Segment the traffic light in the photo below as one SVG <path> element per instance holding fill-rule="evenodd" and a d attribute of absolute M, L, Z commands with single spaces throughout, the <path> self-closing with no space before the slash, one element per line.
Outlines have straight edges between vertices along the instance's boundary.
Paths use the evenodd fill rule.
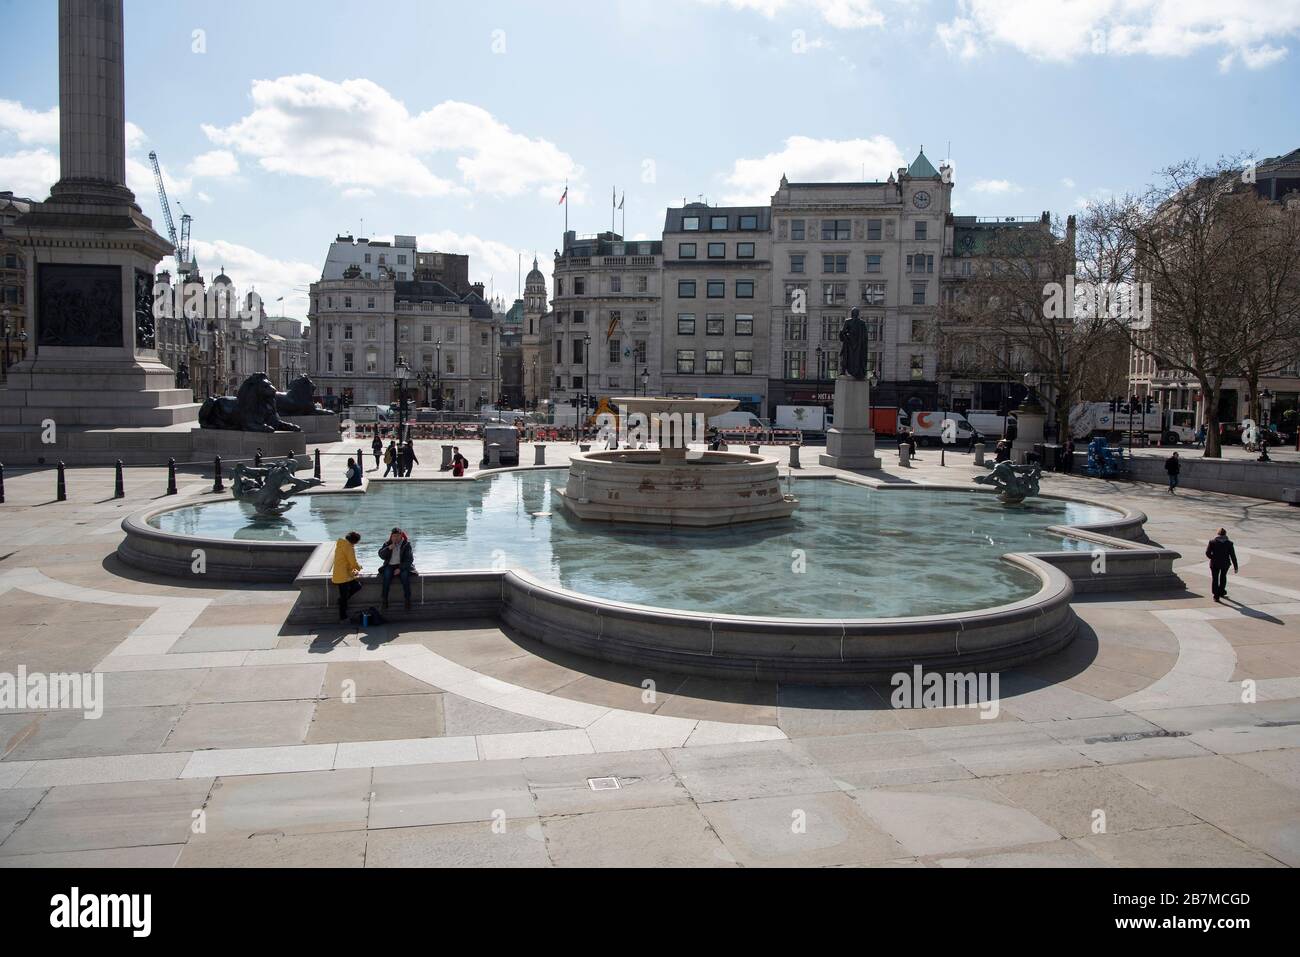
<path fill-rule="evenodd" d="M 1146 405 L 1145 410 L 1147 414 L 1155 413 L 1156 409 L 1155 397 L 1149 394 L 1146 398 Z"/>

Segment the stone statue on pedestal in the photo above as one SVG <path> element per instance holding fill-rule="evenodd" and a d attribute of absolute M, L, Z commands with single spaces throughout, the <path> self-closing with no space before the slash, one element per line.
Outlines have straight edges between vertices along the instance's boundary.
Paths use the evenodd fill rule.
<path fill-rule="evenodd" d="M 277 516 L 295 504 L 287 501 L 288 497 L 324 483 L 316 478 L 299 479 L 295 475 L 297 464 L 293 458 L 288 458 L 283 461 L 271 461 L 260 467 L 253 467 L 240 463 L 235 466 L 232 484 L 232 493 L 236 499 L 250 501 L 260 516 Z"/>
<path fill-rule="evenodd" d="M 1038 495 L 1041 474 L 1039 465 L 1014 465 L 1007 461 L 994 463 L 986 462 L 985 467 L 991 470 L 989 475 L 976 476 L 973 481 L 979 484 L 993 485 L 997 490 L 999 500 L 1006 504 L 1020 504 L 1027 496 Z"/>
<path fill-rule="evenodd" d="M 861 318 L 858 308 L 854 307 L 842 325 L 839 335 L 839 340 L 841 344 L 839 370 L 840 375 L 846 375 L 858 380 L 866 379 L 868 360 L 868 333 L 867 324 Z"/>

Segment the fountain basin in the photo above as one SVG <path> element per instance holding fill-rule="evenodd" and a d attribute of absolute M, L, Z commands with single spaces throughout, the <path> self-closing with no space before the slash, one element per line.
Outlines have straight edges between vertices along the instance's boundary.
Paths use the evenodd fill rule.
<path fill-rule="evenodd" d="M 790 517 L 799 502 L 794 496 L 782 493 L 777 459 L 760 455 L 728 452 L 693 452 L 696 457 L 665 463 L 659 450 L 625 450 L 582 453 L 571 457 L 567 485 L 557 492 L 558 502 L 573 515 L 583 520 L 689 527 L 722 526 Z"/>

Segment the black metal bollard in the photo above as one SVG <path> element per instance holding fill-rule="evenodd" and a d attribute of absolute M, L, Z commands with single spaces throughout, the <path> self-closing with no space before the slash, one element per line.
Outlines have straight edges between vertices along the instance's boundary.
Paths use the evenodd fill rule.
<path fill-rule="evenodd" d="M 362 457 L 362 453 L 361 449 L 358 449 L 356 455 L 356 461 L 359 467 L 364 471 L 364 460 Z"/>
<path fill-rule="evenodd" d="M 174 458 L 169 458 L 168 465 L 168 485 L 166 495 L 172 495 L 177 494 L 176 477 L 176 464 Z"/>
<path fill-rule="evenodd" d="M 57 463 L 56 497 L 56 501 L 65 501 L 67 497 L 66 485 L 65 464 L 61 461 Z"/>
<path fill-rule="evenodd" d="M 215 493 L 219 493 L 224 492 L 225 488 L 223 483 L 222 462 L 220 456 L 216 456 L 214 460 L 214 482 L 212 490 Z"/>
<path fill-rule="evenodd" d="M 319 447 L 315 449 L 314 456 L 314 476 L 317 480 L 321 478 L 321 452 Z"/>
<path fill-rule="evenodd" d="M 115 467 L 115 485 L 114 498 L 125 498 L 124 484 L 123 465 L 121 460 L 116 460 Z"/>
<path fill-rule="evenodd" d="M 4 469 L 3 464 L 0 464 L 0 504 L 5 503 L 4 490 Z"/>
<path fill-rule="evenodd" d="M 258 448 L 255 453 L 254 460 L 254 467 L 261 467 L 262 463 L 262 458 L 263 454 L 262 450 Z"/>

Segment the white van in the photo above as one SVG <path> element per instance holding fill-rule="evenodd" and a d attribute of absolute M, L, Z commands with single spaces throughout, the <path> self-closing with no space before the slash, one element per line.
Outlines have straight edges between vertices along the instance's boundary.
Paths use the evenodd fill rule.
<path fill-rule="evenodd" d="M 758 429 L 765 428 L 764 424 L 757 416 L 750 412 L 732 411 L 708 419 L 708 427 L 715 427 L 721 430 Z"/>
<path fill-rule="evenodd" d="M 961 413 L 941 411 L 920 411 L 911 414 L 910 427 L 919 444 L 924 445 L 940 444 L 942 440 L 944 421 L 951 419 L 956 423 L 955 441 L 951 444 L 964 445 L 970 441 L 974 429 Z"/>
<path fill-rule="evenodd" d="M 1007 429 L 1014 435 L 1016 416 L 1014 412 L 1004 417 L 995 410 L 972 410 L 963 414 L 971 426 L 986 437 L 997 438 L 1003 436 L 1004 420 Z"/>

